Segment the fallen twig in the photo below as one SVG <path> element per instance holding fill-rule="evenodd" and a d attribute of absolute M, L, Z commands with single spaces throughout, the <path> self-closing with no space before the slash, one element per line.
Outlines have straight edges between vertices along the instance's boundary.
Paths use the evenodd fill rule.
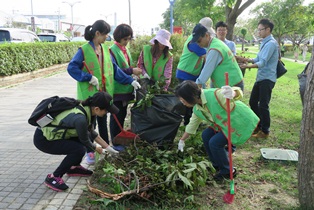
<path fill-rule="evenodd" d="M 131 190 L 122 192 L 123 193 L 113 194 L 104 192 L 91 186 L 89 180 L 87 180 L 87 184 L 88 188 L 91 192 L 96 194 L 103 198 L 107 198 L 115 200 L 118 200 L 126 195 L 138 194 L 138 193 L 146 191 L 153 187 L 169 182 L 179 180 L 181 179 L 175 179 L 177 180 L 172 180 L 166 181 L 159 183 L 158 183 L 151 185 L 146 186 L 139 189 L 138 188 L 136 189 Z"/>

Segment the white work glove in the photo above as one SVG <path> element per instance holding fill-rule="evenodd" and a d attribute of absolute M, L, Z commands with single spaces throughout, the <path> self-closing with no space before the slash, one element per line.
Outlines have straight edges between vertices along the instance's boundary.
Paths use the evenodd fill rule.
<path fill-rule="evenodd" d="M 234 98 L 236 94 L 234 90 L 229 86 L 222 86 L 221 88 L 221 92 L 224 96 L 224 97 L 228 99 L 232 99 Z"/>
<path fill-rule="evenodd" d="M 92 76 L 91 81 L 90 79 L 89 84 L 96 86 L 97 90 L 99 90 L 99 82 L 97 78 L 98 77 Z"/>
<path fill-rule="evenodd" d="M 111 154 L 111 155 L 115 155 L 120 153 L 114 149 L 110 146 L 106 147 L 108 148 L 103 149 L 103 154 L 107 152 Z"/>
<path fill-rule="evenodd" d="M 184 140 L 179 140 L 178 146 L 178 150 L 182 152 L 184 151 L 184 148 L 185 144 Z"/>
<path fill-rule="evenodd" d="M 146 78 L 150 80 L 151 79 L 149 75 L 146 73 L 142 76 L 145 78 Z"/>
<path fill-rule="evenodd" d="M 136 90 L 141 88 L 141 86 L 135 79 L 131 84 L 134 88 Z"/>

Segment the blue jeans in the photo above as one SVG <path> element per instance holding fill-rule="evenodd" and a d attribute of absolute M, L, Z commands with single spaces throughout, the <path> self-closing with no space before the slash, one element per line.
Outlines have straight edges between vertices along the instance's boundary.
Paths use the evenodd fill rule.
<path fill-rule="evenodd" d="M 230 170 L 229 163 L 229 161 L 225 147 L 228 143 L 227 139 L 222 132 L 216 132 L 214 129 L 210 128 L 206 128 L 202 133 L 202 138 L 204 145 L 206 151 L 213 166 L 219 168 L 219 173 L 222 174 L 229 174 Z"/>
<path fill-rule="evenodd" d="M 275 83 L 269 80 L 261 80 L 263 81 L 255 82 L 255 83 L 252 89 L 252 91 L 250 97 L 249 104 L 254 113 L 260 118 L 260 121 L 258 126 L 263 132 L 267 134 L 269 133 L 270 123 L 270 118 L 269 105 L 271 97 L 272 91 L 275 85 Z"/>

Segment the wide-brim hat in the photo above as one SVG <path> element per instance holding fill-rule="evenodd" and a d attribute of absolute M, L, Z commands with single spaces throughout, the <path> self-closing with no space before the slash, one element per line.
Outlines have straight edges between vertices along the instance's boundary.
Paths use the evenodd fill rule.
<path fill-rule="evenodd" d="M 170 39 L 171 35 L 170 32 L 164 29 L 160 29 L 157 33 L 155 37 L 150 40 L 150 43 L 154 44 L 155 39 L 156 40 L 163 45 L 169 47 L 169 49 L 173 49 L 171 43 L 170 44 Z"/>
<path fill-rule="evenodd" d="M 202 18 L 199 22 L 201 24 L 206 28 L 211 35 L 215 35 L 216 33 L 214 29 L 211 27 L 213 27 L 213 23 L 212 19 L 208 17 L 206 17 Z"/>

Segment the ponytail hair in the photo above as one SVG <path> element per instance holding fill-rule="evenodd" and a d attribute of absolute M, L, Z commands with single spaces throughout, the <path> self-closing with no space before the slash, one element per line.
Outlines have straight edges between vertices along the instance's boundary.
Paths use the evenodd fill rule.
<path fill-rule="evenodd" d="M 92 25 L 88 25 L 85 29 L 85 31 L 84 36 L 86 40 L 90 41 L 94 38 L 97 31 L 98 31 L 102 34 L 108 34 L 110 32 L 111 28 L 109 24 L 106 21 L 102 20 L 98 20 Z"/>

